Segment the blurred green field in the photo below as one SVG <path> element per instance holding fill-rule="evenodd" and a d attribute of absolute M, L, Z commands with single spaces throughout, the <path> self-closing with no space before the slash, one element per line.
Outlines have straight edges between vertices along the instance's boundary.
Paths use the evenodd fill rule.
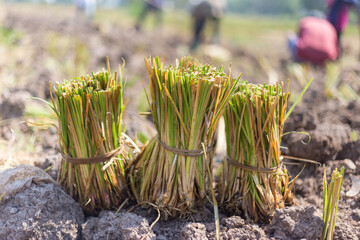
<path fill-rule="evenodd" d="M 212 63 L 218 65 L 227 65 L 232 62 L 234 75 L 243 72 L 244 79 L 257 82 L 266 82 L 274 80 L 285 81 L 294 77 L 288 69 L 291 64 L 287 41 L 287 32 L 296 32 L 299 16 L 290 16 L 250 15 L 226 13 L 221 22 L 221 46 L 230 52 L 230 57 L 216 60 L 206 58 L 205 61 L 213 61 Z M 176 57 L 188 54 L 187 49 L 192 39 L 192 19 L 189 11 L 181 10 L 172 10 L 164 11 L 162 28 L 156 28 L 155 17 L 150 14 L 144 23 L 143 30 L 144 35 L 140 34 L 134 34 L 134 27 L 142 6 L 133 4 L 128 7 L 111 9 L 99 8 L 95 15 L 93 21 L 100 30 L 97 34 L 112 34 L 112 30 L 115 28 L 114 38 L 121 31 L 128 32 L 134 38 L 150 38 L 154 35 L 159 35 L 155 39 L 160 42 L 139 41 L 129 54 L 135 55 L 140 59 L 151 54 L 169 54 L 160 41 L 166 42 L 167 35 L 173 39 L 180 38 L 171 47 L 177 52 Z M 83 47 L 84 42 L 79 40 L 77 36 L 70 36 L 60 32 L 50 32 L 45 34 L 42 47 L 47 52 L 46 67 L 53 73 L 59 70 L 58 80 L 72 78 L 89 70 L 94 70 L 94 65 L 91 66 L 88 60 L 92 58 L 94 49 Z M 22 3 L 11 4 L 7 3 L 5 8 L 11 11 L 16 9 L 17 14 L 24 15 L 39 14 L 39 16 L 45 14 L 54 18 L 66 19 L 68 24 L 76 25 L 77 15 L 75 5 L 53 5 Z M 340 61 L 336 63 L 342 69 L 353 67 L 358 64 L 359 46 L 359 36 L 357 27 L 354 21 L 354 13 L 352 13 L 351 22 L 343 37 L 343 42 L 345 53 Z M 17 52 L 8 50 L 10 45 L 17 49 L 16 39 L 25 37 L 21 30 L 0 28 L 0 39 L 10 56 Z M 133 87 L 142 76 L 141 65 L 137 65 L 137 69 L 127 72 L 129 87 Z M 116 52 L 128 47 L 126 41 L 119 40 L 111 43 L 116 45 Z M 15 75 L 15 80 L 1 84 L 4 88 L 9 87 L 21 81 Z M 208 41 L 211 35 L 211 26 L 206 26 L 205 36 Z M 9 57 L 7 65 L 15 65 L 16 61 Z M 204 54 L 195 53 L 196 57 L 203 59 Z M 307 79 L 317 76 L 313 74 L 305 74 Z M 158 50 L 151 52 L 152 46 Z M 116 59 L 118 65 L 121 58 Z M 102 67 L 97 64 L 95 69 Z M 18 49 L 21 53 L 25 49 Z M 106 46 L 112 48 L 113 44 Z"/>
<path fill-rule="evenodd" d="M 254 51 L 261 51 L 274 50 L 274 47 L 286 47 L 288 46 L 280 46 L 285 43 L 287 31 L 296 32 L 298 22 L 300 18 L 297 16 L 284 16 L 278 15 L 274 16 L 264 15 L 246 15 L 240 14 L 228 13 L 224 15 L 221 24 L 221 36 L 224 41 L 246 48 L 253 48 Z M 110 9 L 99 9 L 96 14 L 95 18 L 95 22 L 99 23 L 107 21 L 115 23 L 123 27 L 133 26 L 141 9 L 138 7 Z M 169 31 L 175 31 L 180 34 L 190 36 L 192 35 L 192 21 L 190 13 L 183 10 L 164 11 L 163 22 L 164 32 Z M 357 44 L 359 32 L 358 28 L 353 19 L 344 34 L 344 42 L 347 44 Z M 144 29 L 147 31 L 154 31 L 154 17 L 150 14 L 145 23 Z M 210 30 L 208 26 L 205 34 L 209 35 Z M 355 18 L 354 13 L 352 13 L 351 19 Z"/>
<path fill-rule="evenodd" d="M 254 45 L 265 40 L 267 35 L 277 35 L 285 33 L 290 30 L 295 30 L 297 19 L 286 17 L 256 16 L 232 14 L 226 14 L 223 18 L 221 24 L 221 31 L 222 37 L 230 42 L 246 46 L 247 44 Z M 164 31 L 175 31 L 181 34 L 192 35 L 192 21 L 190 13 L 181 10 L 177 11 L 164 11 L 164 19 L 163 23 Z M 99 9 L 94 20 L 99 23 L 106 21 L 113 22 L 121 26 L 127 27 L 135 24 L 136 18 L 139 11 L 129 8 L 130 9 L 123 8 L 125 9 Z M 154 30 L 154 20 L 153 16 L 149 15 L 144 27 L 148 31 Z"/>
<path fill-rule="evenodd" d="M 274 16 L 264 15 L 250 15 L 227 13 L 223 18 L 221 24 L 221 37 L 222 41 L 252 51 L 257 54 L 265 53 L 268 55 L 278 53 L 279 50 L 287 48 L 286 41 L 286 36 L 287 32 L 291 31 L 295 32 L 299 18 L 298 16 L 284 16 L 278 15 Z M 141 10 L 141 5 L 132 4 L 130 7 L 123 8 L 105 9 L 99 8 L 94 18 L 94 22 L 101 24 L 113 23 L 125 29 L 127 29 L 134 26 L 137 18 Z M 191 39 L 192 35 L 192 20 L 189 11 L 181 10 L 164 11 L 162 33 L 168 33 L 173 32 Z M 54 15 L 65 16 L 71 17 L 77 13 L 74 5 L 51 5 L 23 3 L 17 3 L 16 8 L 21 11 L 45 11 L 54 13 Z M 359 42 L 359 30 L 354 20 L 356 15 L 351 12 L 351 23 L 344 34 L 344 43 L 352 48 L 358 48 Z M 155 31 L 154 17 L 150 13 L 144 24 L 144 31 Z M 5 31 L 0 31 L 0 39 L 4 38 Z M 208 26 L 205 35 L 210 36 L 210 30 Z"/>

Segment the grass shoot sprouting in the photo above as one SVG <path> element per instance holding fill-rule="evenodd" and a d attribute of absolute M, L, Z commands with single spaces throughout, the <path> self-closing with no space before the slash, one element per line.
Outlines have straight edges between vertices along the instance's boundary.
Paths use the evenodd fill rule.
<path fill-rule="evenodd" d="M 321 236 L 320 240 L 332 240 L 335 228 L 339 199 L 343 180 L 344 172 L 345 168 L 343 166 L 340 172 L 336 169 L 331 173 L 331 179 L 330 183 L 327 182 L 326 173 L 326 168 L 324 169 L 323 184 L 323 220 L 324 224 L 322 230 Z"/>

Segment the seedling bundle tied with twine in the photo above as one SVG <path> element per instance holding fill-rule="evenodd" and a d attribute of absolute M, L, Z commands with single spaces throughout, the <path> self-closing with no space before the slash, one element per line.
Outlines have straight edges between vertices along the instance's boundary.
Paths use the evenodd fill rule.
<path fill-rule="evenodd" d="M 122 115 L 124 108 L 122 79 L 118 77 L 117 73 L 111 74 L 108 63 L 108 70 L 57 84 L 55 88 L 55 97 L 52 97 L 53 109 L 59 118 L 59 144 L 63 156 L 58 176 L 58 181 L 65 191 L 80 203 L 86 213 L 95 214 L 102 209 L 112 209 L 119 206 L 129 195 L 125 177 L 125 169 L 132 155 L 132 150 L 123 135 L 122 120 Z"/>
<path fill-rule="evenodd" d="M 242 82 L 237 89 L 237 93 L 232 97 L 228 106 L 224 114 L 227 148 L 227 156 L 224 160 L 222 176 L 219 185 L 220 203 L 229 212 L 239 214 L 243 212 L 248 219 L 259 221 L 268 221 L 274 213 L 276 208 L 281 208 L 287 203 L 291 203 L 293 196 L 291 192 L 294 181 L 290 182 L 286 167 L 282 164 L 280 147 L 289 95 L 288 89 L 285 92 L 282 85 L 255 85 Z"/>
<path fill-rule="evenodd" d="M 150 93 L 148 99 L 157 134 L 149 143 L 135 161 L 131 171 L 131 187 L 138 202 L 150 202 L 156 204 L 158 208 L 163 209 L 163 215 L 173 217 L 192 212 L 197 204 L 204 203 L 205 199 L 215 198 L 212 189 L 212 165 L 214 150 L 214 137 L 218 122 L 223 113 L 224 109 L 232 95 L 239 78 L 234 79 L 225 73 L 222 68 L 218 69 L 209 65 L 204 65 L 187 57 L 182 58 L 175 66 L 165 67 L 165 62 L 157 58 L 145 60 L 150 82 Z"/>

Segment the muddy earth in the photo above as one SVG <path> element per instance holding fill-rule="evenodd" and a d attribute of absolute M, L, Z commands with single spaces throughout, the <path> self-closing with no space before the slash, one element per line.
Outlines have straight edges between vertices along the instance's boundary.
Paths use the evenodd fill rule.
<path fill-rule="evenodd" d="M 126 78 L 127 86 L 125 93 L 126 111 L 124 118 L 128 135 L 134 138 L 149 138 L 155 135 L 151 120 L 136 113 L 147 110 L 143 93 L 143 84 L 147 88 L 145 67 L 143 61 L 144 56 L 164 55 L 168 62 L 187 54 L 191 37 L 166 28 L 159 31 L 137 31 L 130 25 L 122 25 L 116 22 L 89 21 L 76 15 L 75 8 L 40 6 L 41 12 L 32 6 L 6 4 L 1 7 L 1 24 L 4 37 L 0 41 L 0 216 L 0 239 L 215 239 L 215 228 L 211 204 L 205 205 L 189 219 L 159 220 L 152 226 L 158 216 L 156 211 L 139 207 L 130 212 L 125 212 L 135 204 L 129 204 L 119 212 L 103 211 L 97 216 L 86 216 L 78 204 L 57 185 L 56 181 L 60 158 L 57 148 L 57 130 L 51 124 L 56 124 L 56 120 L 44 103 L 30 98 L 37 97 L 49 100 L 50 95 L 49 84 L 87 72 L 99 70 L 105 65 L 105 57 L 109 56 L 114 69 L 125 60 L 126 64 L 123 74 Z M 314 160 L 320 164 L 307 164 L 295 183 L 294 190 L 295 204 L 278 210 L 270 224 L 256 224 L 245 220 L 244 216 L 230 216 L 220 211 L 220 232 L 222 239 L 319 239 L 322 227 L 322 187 L 323 166 L 327 166 L 328 177 L 332 170 L 344 166 L 346 170 L 341 193 L 334 239 L 360 239 L 360 97 L 359 64 L 351 45 L 345 45 L 345 54 L 337 62 L 325 67 L 296 64 L 292 63 L 282 45 L 276 55 L 260 57 L 249 50 L 224 40 L 218 48 L 230 55 L 234 73 L 246 72 L 245 77 L 249 82 L 266 83 L 273 80 L 271 73 L 276 72 L 278 80 L 290 80 L 290 88 L 293 94 L 294 101 L 304 85 L 304 80 L 313 77 L 314 81 L 286 123 L 284 132 L 289 133 L 282 138 L 283 155 Z M 194 55 L 201 60 L 217 65 L 228 65 L 229 61 L 206 54 L 206 45 Z M 302 170 L 304 163 L 285 159 L 290 174 L 294 177 Z M 219 166 L 224 156 L 225 146 L 218 144 L 215 164 Z M 48 123 L 35 125 L 30 123 Z"/>

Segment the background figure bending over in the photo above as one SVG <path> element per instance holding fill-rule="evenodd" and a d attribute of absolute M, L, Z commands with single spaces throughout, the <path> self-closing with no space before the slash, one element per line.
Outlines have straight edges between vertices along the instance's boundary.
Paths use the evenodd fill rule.
<path fill-rule="evenodd" d="M 192 11 L 194 37 L 193 41 L 191 45 L 191 50 L 195 50 L 201 42 L 202 38 L 202 33 L 205 27 L 207 21 L 211 21 L 213 26 L 213 34 L 211 39 L 212 43 L 219 43 L 219 36 L 220 20 L 223 14 L 226 7 L 226 0 L 205 0 L 207 1 L 202 1 L 196 5 L 194 7 Z"/>
<path fill-rule="evenodd" d="M 326 5 L 328 8 L 328 13 L 327 18 L 329 22 L 333 25 L 337 33 L 338 44 L 339 44 L 340 49 L 342 48 L 341 41 L 341 36 L 344 30 L 345 30 L 348 23 L 348 11 L 350 7 L 356 7 L 359 5 L 358 0 L 326 0 Z"/>
<path fill-rule="evenodd" d="M 339 51 L 337 40 L 336 32 L 334 28 L 327 20 L 315 17 L 305 17 L 300 20 L 299 26 L 298 35 L 293 34 L 288 38 L 291 54 L 294 61 L 303 61 L 310 62 L 316 64 L 322 64 L 326 61 L 332 61 L 336 59 L 338 55 Z"/>
<path fill-rule="evenodd" d="M 145 19 L 149 12 L 153 12 L 156 17 L 155 21 L 156 25 L 161 25 L 162 21 L 162 8 L 163 0 L 145 0 L 143 9 L 137 20 L 135 27 L 137 30 L 141 30 L 141 27 Z"/>

